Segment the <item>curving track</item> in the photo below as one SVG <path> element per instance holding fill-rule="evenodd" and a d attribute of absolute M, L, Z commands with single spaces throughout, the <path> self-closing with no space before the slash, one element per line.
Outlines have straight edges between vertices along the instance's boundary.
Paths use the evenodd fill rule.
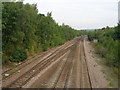
<path fill-rule="evenodd" d="M 19 72 L 14 72 L 12 71 L 13 69 L 3 72 L 3 87 L 14 88 L 92 88 L 91 82 L 87 65 L 84 49 L 84 37 L 78 37 L 68 42 L 63 45 L 53 49 L 51 51 L 47 51 L 44 55 L 39 55 L 32 58 L 30 59 L 33 59 L 29 61 L 22 64 L 17 67 L 18 69 L 15 71 L 21 71 Z M 10 74 L 10 76 L 6 77 L 4 75 L 6 72 Z"/>

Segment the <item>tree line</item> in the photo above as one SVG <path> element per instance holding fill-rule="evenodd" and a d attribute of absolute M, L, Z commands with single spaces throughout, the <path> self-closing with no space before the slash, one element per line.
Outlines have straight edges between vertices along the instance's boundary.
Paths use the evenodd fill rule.
<path fill-rule="evenodd" d="M 81 31 L 78 31 L 72 28 L 67 25 L 61 24 L 63 25 L 58 25 L 54 19 L 52 17 L 52 13 L 50 12 L 48 12 L 46 16 L 43 14 L 38 13 L 37 6 L 36 4 L 24 4 L 21 2 L 3 2 L 2 5 L 2 54 L 3 58 L 2 60 L 3 64 L 8 62 L 10 61 L 19 62 L 24 60 L 29 56 L 33 55 L 38 52 L 48 50 L 46 49 L 50 48 L 63 44 L 67 41 L 72 39 L 76 36 L 80 35 Z"/>
<path fill-rule="evenodd" d="M 98 40 L 98 43 L 95 44 L 95 48 L 96 48 L 98 54 L 99 54 L 104 58 L 106 58 L 106 64 L 111 67 L 114 67 L 119 68 L 120 62 L 120 56 L 119 58 L 120 52 L 120 23 L 117 23 L 119 24 L 115 27 L 111 28 L 107 26 L 107 27 L 97 30 L 93 31 L 91 31 L 87 33 L 88 35 L 89 40 L 92 41 L 95 39 Z"/>

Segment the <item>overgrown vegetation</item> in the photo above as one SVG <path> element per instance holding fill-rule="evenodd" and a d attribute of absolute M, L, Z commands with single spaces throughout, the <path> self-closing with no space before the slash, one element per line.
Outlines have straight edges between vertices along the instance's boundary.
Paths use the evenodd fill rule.
<path fill-rule="evenodd" d="M 9 61 L 19 62 L 25 60 L 27 58 L 27 54 L 25 50 L 21 49 L 18 49 L 14 51 L 11 55 L 9 59 L 11 60 Z"/>
<path fill-rule="evenodd" d="M 8 62 L 11 61 L 19 62 L 24 60 L 29 56 L 40 51 L 44 51 L 48 49 L 49 48 L 57 46 L 63 44 L 67 41 L 72 39 L 76 36 L 80 35 L 81 31 L 78 31 L 73 29 L 67 25 L 58 25 L 52 17 L 52 13 L 48 13 L 46 16 L 43 14 L 38 13 L 37 6 L 36 4 L 31 4 L 33 5 L 28 4 L 24 4 L 21 2 L 6 2 L 2 3 L 2 49 L 3 47 L 2 53 L 3 59 L 3 64 Z"/>
<path fill-rule="evenodd" d="M 107 27 L 105 28 L 101 28 L 103 29 L 88 32 L 88 36 L 90 41 L 95 40 L 95 39 L 98 40 L 98 43 L 95 44 L 95 48 L 96 48 L 98 55 L 99 53 L 102 57 L 106 58 L 106 64 L 111 67 L 119 68 L 120 62 L 119 56 L 120 50 L 119 52 L 120 38 L 120 24 L 117 25 L 119 26 L 112 28 Z"/>

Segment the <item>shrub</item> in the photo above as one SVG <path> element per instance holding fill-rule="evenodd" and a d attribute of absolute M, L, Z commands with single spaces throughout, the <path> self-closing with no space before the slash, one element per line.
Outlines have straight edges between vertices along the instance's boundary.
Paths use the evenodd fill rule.
<path fill-rule="evenodd" d="M 15 62 L 20 62 L 26 59 L 27 58 L 27 54 L 25 50 L 23 49 L 18 49 L 14 51 L 10 57 L 9 60 Z"/>
<path fill-rule="evenodd" d="M 48 47 L 47 45 L 42 45 L 42 50 L 45 51 L 49 48 Z"/>
<path fill-rule="evenodd" d="M 100 54 L 103 58 L 107 52 L 107 48 L 104 48 L 102 45 L 98 44 L 97 43 L 96 48 L 97 54 Z"/>

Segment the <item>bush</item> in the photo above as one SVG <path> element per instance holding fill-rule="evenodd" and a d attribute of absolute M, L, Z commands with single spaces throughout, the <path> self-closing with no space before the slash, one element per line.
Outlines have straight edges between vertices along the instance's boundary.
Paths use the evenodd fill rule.
<path fill-rule="evenodd" d="M 14 51 L 10 57 L 9 60 L 15 62 L 20 62 L 26 59 L 27 58 L 27 54 L 25 50 L 21 49 L 18 49 Z"/>
<path fill-rule="evenodd" d="M 47 45 L 42 45 L 42 50 L 45 51 L 49 48 L 48 47 Z"/>
<path fill-rule="evenodd" d="M 108 51 L 106 47 L 105 49 L 101 44 L 97 44 L 96 47 L 97 54 L 100 54 L 103 58 L 105 56 Z"/>

